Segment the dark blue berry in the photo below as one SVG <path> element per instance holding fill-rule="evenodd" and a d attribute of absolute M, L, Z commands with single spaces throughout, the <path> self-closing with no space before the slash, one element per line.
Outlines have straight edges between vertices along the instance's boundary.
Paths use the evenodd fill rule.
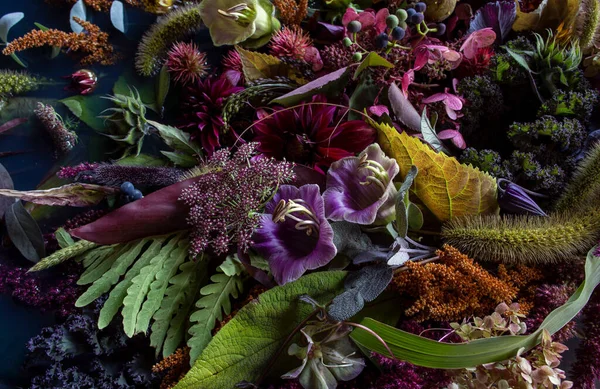
<path fill-rule="evenodd" d="M 389 38 L 387 34 L 386 33 L 382 33 L 378 35 L 377 35 L 375 39 L 375 46 L 382 49 L 387 47 L 389 40 Z"/>
<path fill-rule="evenodd" d="M 424 20 L 424 14 L 420 13 L 415 13 L 415 14 L 409 17 L 409 21 L 414 24 L 416 25 L 420 23 Z"/>
<path fill-rule="evenodd" d="M 394 40 L 398 41 L 402 40 L 405 36 L 405 31 L 403 28 L 399 27 L 395 27 L 392 31 L 391 35 Z"/>
<path fill-rule="evenodd" d="M 414 8 L 417 12 L 422 13 L 426 10 L 427 7 L 425 3 L 423 2 L 419 2 L 414 5 Z"/>
<path fill-rule="evenodd" d="M 143 198 L 143 196 L 142 192 L 136 189 L 135 189 L 131 195 L 132 200 L 138 200 L 142 198 Z"/>
<path fill-rule="evenodd" d="M 122 192 L 126 193 L 124 194 L 132 195 L 133 191 L 135 190 L 134 185 L 130 182 L 126 182 L 123 182 L 120 188 Z"/>
<path fill-rule="evenodd" d="M 360 31 L 362 27 L 362 24 L 358 21 L 354 20 L 356 21 L 351 21 L 347 26 L 348 31 L 352 33 L 356 33 Z"/>
<path fill-rule="evenodd" d="M 405 20 L 410 20 L 410 19 L 413 15 L 417 13 L 416 9 L 410 8 L 406 10 L 407 14 L 407 19 Z"/>
<path fill-rule="evenodd" d="M 445 34 L 446 30 L 446 25 L 443 23 L 438 23 L 436 27 L 437 29 L 436 35 L 441 36 Z"/>

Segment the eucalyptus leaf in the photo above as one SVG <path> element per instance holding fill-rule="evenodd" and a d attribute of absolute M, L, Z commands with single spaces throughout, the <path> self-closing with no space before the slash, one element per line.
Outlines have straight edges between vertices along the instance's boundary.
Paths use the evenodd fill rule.
<path fill-rule="evenodd" d="M 436 133 L 427 116 L 427 111 L 425 107 L 421 117 L 421 132 L 423 135 L 423 139 L 435 149 L 436 151 L 445 153 L 445 154 L 449 155 L 450 153 L 443 143 L 439 138 Z"/>
<path fill-rule="evenodd" d="M 10 13 L 5 15 L 0 18 L 0 38 L 4 43 L 8 43 L 8 34 L 11 28 L 18 23 L 25 17 L 24 13 L 20 12 Z"/>
<path fill-rule="evenodd" d="M 595 246 L 587 255 L 585 267 L 585 280 L 567 302 L 550 313 L 535 332 L 529 335 L 513 336 L 504 336 L 475 340 L 468 343 L 456 344 L 443 343 L 406 332 L 379 322 L 370 318 L 365 318 L 360 324 L 375 332 L 387 345 L 392 352 L 394 358 L 412 363 L 419 366 L 442 369 L 451 369 L 470 368 L 484 364 L 501 361 L 514 357 L 522 348 L 526 351 L 534 347 L 540 343 L 543 330 L 547 330 L 551 335 L 557 332 L 572 320 L 587 303 L 597 285 L 600 284 L 600 258 L 594 256 Z M 352 332 L 351 337 L 359 346 L 386 356 L 391 357 L 385 346 L 368 331 L 358 328 Z"/>
<path fill-rule="evenodd" d="M 164 106 L 170 87 L 170 75 L 168 69 L 165 64 L 161 69 L 156 81 L 155 90 L 156 88 L 156 105 L 158 110 L 161 115 L 164 110 Z"/>
<path fill-rule="evenodd" d="M 15 246 L 25 258 L 35 263 L 39 262 L 41 258 L 45 258 L 45 247 L 42 233 L 37 223 L 25 209 L 20 201 L 15 203 L 5 211 L 5 219 L 8 235 Z"/>
<path fill-rule="evenodd" d="M 113 26 L 119 31 L 125 34 L 126 32 L 126 16 L 125 9 L 122 2 L 118 0 L 114 0 L 111 6 L 110 11 L 110 19 Z"/>
<path fill-rule="evenodd" d="M 10 190 L 14 188 L 13 180 L 8 172 L 2 164 L 0 164 L 0 189 L 6 189 Z M 0 197 L 0 219 L 3 217 L 5 212 L 15 201 L 14 199 L 4 197 Z"/>
<path fill-rule="evenodd" d="M 87 12 L 84 0 L 78 0 L 73 6 L 70 11 L 69 20 L 72 31 L 76 33 L 80 33 L 84 30 L 82 26 L 75 22 L 73 18 L 77 17 L 82 20 L 87 21 Z"/>

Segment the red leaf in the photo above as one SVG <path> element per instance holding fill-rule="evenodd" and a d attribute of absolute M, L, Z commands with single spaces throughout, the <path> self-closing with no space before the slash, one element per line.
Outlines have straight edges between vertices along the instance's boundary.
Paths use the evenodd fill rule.
<path fill-rule="evenodd" d="M 152 193 L 141 199 L 128 204 L 110 213 L 91 223 L 70 231 L 73 236 L 103 245 L 122 243 L 155 235 L 160 235 L 189 228 L 186 221 L 188 213 L 188 207 L 178 199 L 183 189 L 194 183 L 197 179 L 193 178 L 172 185 Z"/>
<path fill-rule="evenodd" d="M 5 132 L 22 124 L 28 121 L 28 119 L 26 118 L 17 118 L 6 122 L 2 125 L 0 127 L 0 134 Z"/>

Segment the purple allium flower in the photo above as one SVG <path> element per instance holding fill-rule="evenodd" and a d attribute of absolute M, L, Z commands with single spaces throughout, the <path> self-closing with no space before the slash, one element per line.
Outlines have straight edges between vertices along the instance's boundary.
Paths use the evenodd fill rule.
<path fill-rule="evenodd" d="M 386 157 L 378 144 L 371 144 L 357 157 L 350 157 L 342 159 L 332 164 L 327 174 L 327 189 L 323 195 L 327 218 L 338 222 L 343 220 L 354 223 L 366 225 L 376 222 L 380 224 L 386 224 L 393 215 L 395 199 L 397 192 L 392 181 L 399 172 L 399 166 L 395 160 Z"/>
<path fill-rule="evenodd" d="M 499 191 L 498 202 L 502 210 L 514 214 L 529 214 L 539 216 L 548 216 L 527 193 L 531 193 L 520 186 L 504 179 L 500 179 L 498 182 L 498 187 Z"/>
<path fill-rule="evenodd" d="M 261 227 L 256 230 L 253 237 L 255 249 L 265 256 L 270 265 L 271 270 L 277 283 L 282 285 L 300 278 L 305 271 L 315 269 L 324 266 L 332 260 L 337 251 L 333 241 L 334 234 L 332 228 L 325 218 L 324 204 L 317 185 L 309 184 L 299 188 L 289 185 L 282 185 L 275 196 L 266 206 L 266 212 L 261 218 Z"/>
<path fill-rule="evenodd" d="M 275 189 L 281 184 L 290 181 L 294 176 L 292 164 L 261 156 L 254 156 L 258 143 L 243 144 L 231 157 L 229 149 L 222 149 L 214 153 L 207 163 L 201 168 L 196 182 L 182 191 L 179 200 L 184 201 L 190 208 L 188 222 L 192 228 L 191 235 L 191 254 L 195 256 L 211 246 L 218 255 L 227 252 L 231 243 L 237 243 L 244 252 L 252 243 L 252 233 L 261 220 L 259 211 Z"/>

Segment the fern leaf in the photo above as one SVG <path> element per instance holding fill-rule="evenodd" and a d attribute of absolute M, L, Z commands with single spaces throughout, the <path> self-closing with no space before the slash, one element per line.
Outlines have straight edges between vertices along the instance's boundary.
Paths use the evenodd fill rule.
<path fill-rule="evenodd" d="M 208 261 L 195 261 L 184 262 L 180 267 L 180 272 L 169 280 L 170 285 L 166 291 L 160 309 L 155 313 L 150 340 L 152 346 L 157 348 L 157 357 L 162 347 L 164 357 L 171 355 L 183 339 L 186 327 L 185 322 L 202 286 L 207 278 L 206 273 L 206 269 Z"/>
<path fill-rule="evenodd" d="M 122 255 L 128 252 L 132 248 L 132 244 L 129 243 L 124 245 L 116 245 L 113 249 L 105 251 L 107 253 L 102 253 L 102 257 L 98 258 L 96 262 L 85 270 L 77 282 L 78 285 L 85 285 L 90 284 L 101 278 L 112 266 L 117 259 Z"/>
<path fill-rule="evenodd" d="M 138 314 L 135 333 L 141 332 L 146 333 L 148 329 L 152 315 L 159 309 L 170 280 L 177 272 L 178 268 L 188 257 L 189 243 L 188 238 L 179 240 L 177 248 L 173 250 L 164 262 L 161 269 L 157 274 L 151 285 L 147 298 Z"/>
<path fill-rule="evenodd" d="M 196 304 L 198 310 L 190 316 L 190 322 L 197 322 L 188 330 L 192 336 L 187 343 L 190 348 L 190 362 L 193 363 L 212 338 L 212 332 L 217 320 L 222 320 L 223 316 L 223 311 L 227 316 L 231 311 L 230 295 L 234 298 L 238 298 L 238 293 L 242 291 L 243 284 L 240 271 L 230 277 L 223 273 L 223 269 L 220 268 L 221 273 L 217 273 L 211 277 L 212 283 L 202 288 L 200 292 L 204 297 L 200 298 Z"/>
<path fill-rule="evenodd" d="M 166 238 L 166 237 L 162 238 L 155 238 L 152 243 L 126 274 L 123 280 L 113 288 L 109 295 L 100 312 L 98 322 L 98 327 L 101 329 L 105 328 L 112 320 L 122 305 L 124 299 L 127 294 L 127 290 L 131 285 L 133 278 L 139 274 L 142 268 L 148 265 L 152 259 L 159 253 Z"/>
<path fill-rule="evenodd" d="M 85 269 L 91 268 L 97 266 L 101 260 L 107 256 L 113 251 L 114 247 L 112 246 L 101 246 L 89 251 L 88 251 L 76 259 L 81 262 Z"/>
<path fill-rule="evenodd" d="M 151 261 L 149 264 L 141 269 L 139 274 L 132 279 L 132 284 L 127 290 L 127 294 L 123 301 L 123 310 L 122 310 L 124 333 L 131 338 L 134 335 L 137 321 L 137 317 L 142 305 L 148 294 L 150 286 L 156 275 L 162 267 L 163 263 L 170 254 L 177 246 L 180 234 L 172 237 L 169 241 Z"/>
<path fill-rule="evenodd" d="M 87 289 L 78 299 L 75 305 L 79 307 L 85 306 L 95 300 L 103 294 L 109 291 L 113 285 L 115 285 L 135 260 L 148 242 L 144 240 L 142 240 L 133 245 L 132 244 L 130 249 L 123 252 L 112 264 L 111 268 L 108 270 Z"/>

